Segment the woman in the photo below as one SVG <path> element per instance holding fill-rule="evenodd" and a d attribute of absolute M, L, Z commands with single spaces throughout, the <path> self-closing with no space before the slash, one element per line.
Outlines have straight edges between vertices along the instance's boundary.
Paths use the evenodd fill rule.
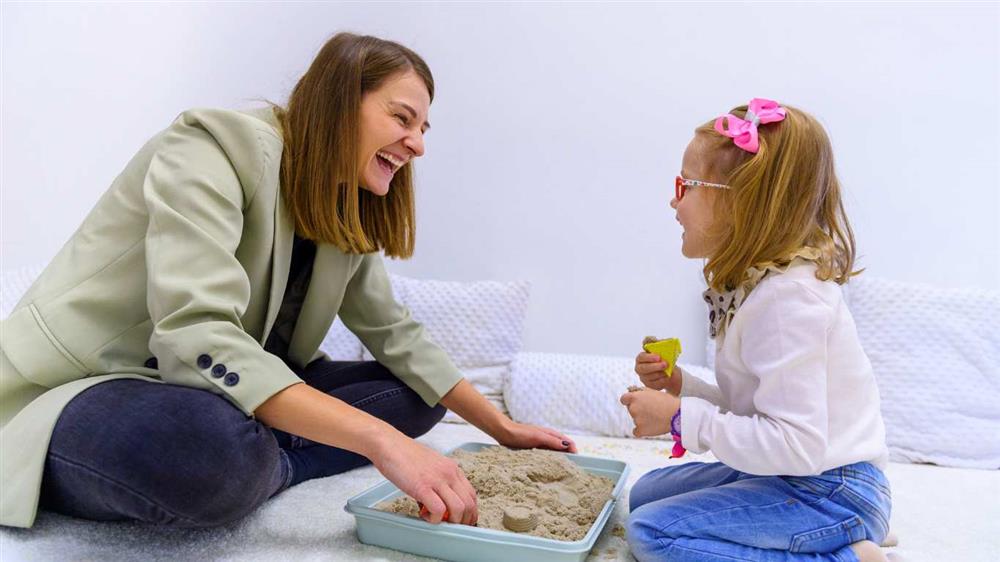
<path fill-rule="evenodd" d="M 401 259 L 412 255 L 414 235 L 412 160 L 424 154 L 423 135 L 435 86 L 427 64 L 411 50 L 389 41 L 343 33 L 332 37 L 294 89 L 286 107 L 245 112 L 189 110 L 140 150 L 0 328 L 0 487 L 0 524 L 31 527 L 39 504 L 53 511 L 94 520 L 133 520 L 182 527 L 214 526 L 240 518 L 286 487 L 370 463 L 400 488 L 428 508 L 430 522 L 477 523 L 476 494 L 455 462 L 414 441 L 451 409 L 505 445 L 575 451 L 572 440 L 553 430 L 515 423 L 496 411 L 460 374 L 444 352 L 424 338 L 422 328 L 394 301 L 379 252 Z M 324 335 L 338 313 L 378 362 L 334 363 L 317 351 Z"/>

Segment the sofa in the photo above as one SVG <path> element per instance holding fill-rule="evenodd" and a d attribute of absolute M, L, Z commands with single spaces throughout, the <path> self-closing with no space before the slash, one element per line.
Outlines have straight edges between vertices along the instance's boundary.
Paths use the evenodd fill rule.
<path fill-rule="evenodd" d="M 886 550 L 909 561 L 997 561 L 1000 544 L 1000 366 L 999 294 L 988 291 L 940 289 L 861 277 L 844 290 L 879 381 L 892 460 L 887 471 L 893 490 L 894 504 L 891 526 L 900 544 Z M 465 283 L 411 279 L 392 275 L 394 293 L 425 326 L 428 336 L 448 351 L 472 383 L 497 406 L 517 421 L 558 427 L 574 437 L 582 454 L 620 459 L 630 464 L 627 488 L 587 560 L 632 560 L 620 531 L 627 516 L 628 487 L 643 473 L 658 467 L 693 461 L 715 461 L 710 454 L 670 459 L 671 442 L 661 438 L 632 439 L 630 419 L 616 398 L 638 378 L 632 372 L 632 357 L 523 351 L 522 332 L 531 287 L 528 283 L 488 281 Z M 0 560 L 341 560 L 408 561 L 426 558 L 359 543 L 354 531 L 354 518 L 342 509 L 349 498 L 382 480 L 375 469 L 368 467 L 332 477 L 306 482 L 277 496 L 245 519 L 219 528 L 196 530 L 163 529 L 128 523 L 89 522 L 43 512 L 32 529 L 0 528 Z M 442 452 L 465 442 L 494 442 L 480 431 L 451 415 L 419 440 Z M 332 326 L 321 347 L 331 358 L 349 360 L 371 358 L 363 346 L 339 321 Z M 41 268 L 27 268 L 3 274 L 0 313 L 5 317 Z M 682 354 L 680 364 L 687 373 L 712 381 L 712 366 L 689 363 Z M 713 341 L 685 342 L 686 347 L 706 345 L 706 355 L 711 358 Z"/>

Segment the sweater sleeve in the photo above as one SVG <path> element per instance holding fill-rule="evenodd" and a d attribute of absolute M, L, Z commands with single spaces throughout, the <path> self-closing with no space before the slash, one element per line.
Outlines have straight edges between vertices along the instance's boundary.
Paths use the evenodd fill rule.
<path fill-rule="evenodd" d="M 755 416 L 743 416 L 721 411 L 717 405 L 698 397 L 682 398 L 681 430 L 686 448 L 696 453 L 710 450 L 718 459 L 736 470 L 758 475 L 809 475 L 817 473 L 824 460 L 827 443 L 827 335 L 834 311 L 808 288 L 792 280 L 771 279 L 759 285 L 737 313 L 744 316 L 740 344 L 740 358 L 759 383 L 753 397 Z"/>
<path fill-rule="evenodd" d="M 725 405 L 725 400 L 718 386 L 705 381 L 683 369 L 682 370 L 683 374 L 681 392 L 681 398 L 688 397 L 697 397 L 705 400 L 717 406 L 724 412 L 728 409 Z"/>
<path fill-rule="evenodd" d="M 426 338 L 423 326 L 414 320 L 407 309 L 395 300 L 381 256 L 377 254 L 367 254 L 348 284 L 339 314 L 344 323 L 364 344 L 375 359 L 416 392 L 428 405 L 433 406 L 462 379 L 462 375 L 446 353 Z"/>
<path fill-rule="evenodd" d="M 255 169 L 269 158 L 252 129 L 232 136 L 245 142 L 239 146 L 227 145 L 239 154 L 228 154 L 222 142 L 196 114 L 184 114 L 160 139 L 160 148 L 152 158 L 142 188 L 149 218 L 146 240 L 147 302 L 153 327 L 149 348 L 156 355 L 161 378 L 166 382 L 205 389 L 220 394 L 249 415 L 263 402 L 284 388 L 301 381 L 281 360 L 269 353 L 243 329 L 241 320 L 250 300 L 249 276 L 235 255 L 242 234 L 244 202 L 249 199 L 261 174 Z M 234 120 L 221 122 L 223 138 L 242 126 Z"/>

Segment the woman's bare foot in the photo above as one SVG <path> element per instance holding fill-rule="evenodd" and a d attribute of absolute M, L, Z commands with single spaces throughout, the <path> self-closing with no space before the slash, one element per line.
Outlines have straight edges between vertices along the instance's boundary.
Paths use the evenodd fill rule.
<path fill-rule="evenodd" d="M 888 562 L 887 558 L 878 545 L 871 541 L 866 540 L 853 543 L 851 547 L 860 562 Z"/>

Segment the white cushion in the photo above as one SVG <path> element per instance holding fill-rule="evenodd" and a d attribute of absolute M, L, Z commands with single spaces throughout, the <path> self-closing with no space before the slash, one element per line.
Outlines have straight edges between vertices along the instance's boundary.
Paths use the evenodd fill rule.
<path fill-rule="evenodd" d="M 1000 307 L 1000 292 L 963 289 L 944 289 L 861 276 L 849 282 L 848 303 L 854 317 L 862 344 L 872 363 L 880 390 L 891 458 L 898 461 L 925 462 L 959 467 L 1000 469 Z"/>
<path fill-rule="evenodd" d="M 396 275 L 389 275 L 396 299 L 408 308 L 413 318 L 424 326 L 426 336 L 448 353 L 467 380 L 497 408 L 506 413 L 503 397 L 503 384 L 510 372 L 511 364 L 522 345 L 522 337 L 530 290 L 528 282 L 477 281 L 473 282 L 456 282 L 414 279 Z M 449 411 L 444 421 L 461 422 L 461 418 Z M 365 350 L 364 359 L 372 360 L 372 355 Z"/>
<path fill-rule="evenodd" d="M 634 425 L 625 407 L 619 403 L 619 397 L 632 385 L 642 385 L 634 371 L 634 358 L 575 354 L 521 352 L 518 356 L 504 389 L 504 398 L 511 416 L 515 421 L 553 427 L 572 433 L 621 437 L 631 437 Z M 712 381 L 712 372 L 703 367 L 680 363 L 685 373 Z"/>

